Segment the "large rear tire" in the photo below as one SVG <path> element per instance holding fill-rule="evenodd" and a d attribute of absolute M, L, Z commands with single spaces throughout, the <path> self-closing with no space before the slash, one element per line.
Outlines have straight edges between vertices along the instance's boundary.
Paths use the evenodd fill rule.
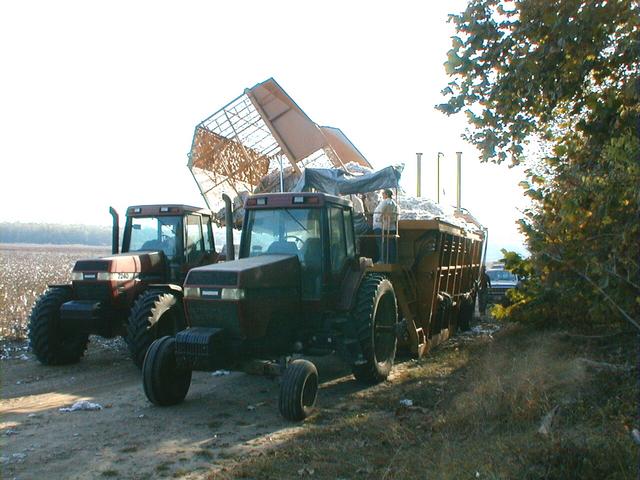
<path fill-rule="evenodd" d="M 364 278 L 358 291 L 356 308 L 354 314 L 358 338 L 363 358 L 352 366 L 353 373 L 357 380 L 370 384 L 375 384 L 386 380 L 393 366 L 397 345 L 396 329 L 397 325 L 397 303 L 393 286 L 389 280 L 379 275 L 370 275 Z"/>
<path fill-rule="evenodd" d="M 31 312 L 29 322 L 29 334 L 30 348 L 43 365 L 60 365 L 78 362 L 86 350 L 88 342 L 88 334 L 79 334 L 71 332 L 63 332 L 60 325 L 60 309 L 62 305 L 72 299 L 72 289 L 59 287 L 49 289 L 38 299 Z"/>
<path fill-rule="evenodd" d="M 300 421 L 308 417 L 314 407 L 318 389 L 318 374 L 315 365 L 309 361 L 301 359 L 296 359 L 289 364 L 285 371 L 281 380 L 279 400 L 279 411 L 285 419 L 292 421 Z"/>
<path fill-rule="evenodd" d="M 153 341 L 164 336 L 173 336 L 179 331 L 183 329 L 185 324 L 182 313 L 180 300 L 173 294 L 168 292 L 146 291 L 140 295 L 134 304 L 130 313 L 125 340 L 128 346 L 131 357 L 135 365 L 142 368 L 146 353 Z"/>
<path fill-rule="evenodd" d="M 175 353 L 175 338 L 166 336 L 153 342 L 148 351 L 143 363 L 142 371 L 144 391 L 149 401 L 158 406 L 169 406 L 181 403 L 185 398 L 191 384 L 192 370 L 177 365 Z"/>

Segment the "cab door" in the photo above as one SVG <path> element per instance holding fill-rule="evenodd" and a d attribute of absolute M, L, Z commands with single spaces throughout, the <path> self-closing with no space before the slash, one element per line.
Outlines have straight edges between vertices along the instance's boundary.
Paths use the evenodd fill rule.
<path fill-rule="evenodd" d="M 213 245 L 213 238 L 211 229 L 206 217 L 199 215 L 192 214 L 186 216 L 185 229 L 185 257 L 186 261 L 183 270 L 183 277 L 192 268 L 215 262 L 217 258 Z"/>
<path fill-rule="evenodd" d="M 327 210 L 328 221 L 329 255 L 328 275 L 329 279 L 328 286 L 328 292 L 333 304 L 340 298 L 340 289 L 346 271 L 355 259 L 355 247 L 353 227 L 350 209 L 337 205 L 331 205 Z"/>
<path fill-rule="evenodd" d="M 214 240 L 211 216 L 207 215 L 202 215 L 201 220 L 203 233 L 204 247 L 204 255 L 202 260 L 200 264 L 205 265 L 217 262 L 219 256 L 215 249 L 215 245 Z"/>

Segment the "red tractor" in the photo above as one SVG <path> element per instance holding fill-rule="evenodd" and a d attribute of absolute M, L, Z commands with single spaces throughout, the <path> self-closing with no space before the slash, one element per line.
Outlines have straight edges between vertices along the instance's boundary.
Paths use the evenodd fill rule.
<path fill-rule="evenodd" d="M 110 209 L 113 219 L 112 256 L 94 259 L 78 260 L 73 268 L 71 285 L 51 285 L 33 307 L 29 322 L 29 336 L 31 349 L 42 364 L 57 365 L 77 362 L 84 355 L 90 334 L 111 338 L 120 335 L 124 336 L 135 364 L 141 367 L 147 350 L 154 339 L 182 330 L 185 325 L 182 304 L 182 284 L 188 271 L 194 267 L 215 263 L 219 259 L 214 247 L 211 211 L 184 205 L 143 205 L 128 207 L 121 251 L 119 251 L 119 219 L 115 209 Z"/>
<path fill-rule="evenodd" d="M 187 275 L 184 285 L 184 307 L 187 327 L 173 336 L 162 337 L 152 343 L 144 360 L 142 375 L 145 394 L 153 404 L 164 406 L 180 403 L 188 392 L 193 371 L 210 371 L 222 368 L 235 368 L 264 359 L 263 372 L 282 375 L 279 402 L 280 413 L 288 420 L 302 420 L 308 415 L 315 402 L 318 385 L 318 374 L 313 362 L 300 358 L 289 361 L 291 355 L 315 355 L 339 353 L 359 381 L 377 383 L 387 379 L 393 366 L 398 340 L 416 356 L 424 355 L 429 348 L 446 339 L 459 328 L 467 328 L 472 315 L 484 237 L 438 220 L 400 220 L 398 256 L 396 262 L 373 264 L 371 259 L 360 256 L 357 250 L 351 201 L 320 193 L 255 194 L 246 200 L 239 259 L 193 269 Z"/>

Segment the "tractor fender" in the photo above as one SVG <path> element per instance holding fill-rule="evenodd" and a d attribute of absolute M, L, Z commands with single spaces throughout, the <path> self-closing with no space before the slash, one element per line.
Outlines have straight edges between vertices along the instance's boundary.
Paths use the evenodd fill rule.
<path fill-rule="evenodd" d="M 183 294 L 183 289 L 180 285 L 174 284 L 149 284 L 146 290 L 163 291 L 168 293 L 172 293 L 181 298 Z"/>
<path fill-rule="evenodd" d="M 337 309 L 339 311 L 344 311 L 348 312 L 352 310 L 355 304 L 356 296 L 366 272 L 367 268 L 373 265 L 372 259 L 361 257 L 358 262 L 359 263 L 354 262 L 344 275 L 340 290 L 341 294 L 338 300 Z"/>

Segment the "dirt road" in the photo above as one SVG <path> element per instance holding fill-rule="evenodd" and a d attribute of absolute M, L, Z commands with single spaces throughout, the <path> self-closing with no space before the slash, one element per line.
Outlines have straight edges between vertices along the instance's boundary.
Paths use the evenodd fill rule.
<path fill-rule="evenodd" d="M 278 384 L 273 380 L 237 372 L 215 377 L 211 373 L 195 372 L 186 401 L 177 407 L 159 408 L 149 403 L 142 390 L 139 371 L 130 361 L 123 341 L 91 342 L 86 355 L 79 364 L 61 367 L 41 366 L 30 353 L 19 353 L 1 361 L 2 383 L 0 406 L 0 450 L 3 479 L 66 478 L 77 479 L 110 477 L 139 479 L 163 477 L 201 478 L 222 469 L 239 456 L 262 455 L 305 426 L 283 421 L 277 410 Z M 319 407 L 332 408 L 344 401 L 345 397 L 361 388 L 334 358 L 325 358 L 318 362 L 322 385 L 318 398 Z M 102 410 L 61 412 L 59 408 L 68 407 L 81 399 L 102 405 Z"/>

